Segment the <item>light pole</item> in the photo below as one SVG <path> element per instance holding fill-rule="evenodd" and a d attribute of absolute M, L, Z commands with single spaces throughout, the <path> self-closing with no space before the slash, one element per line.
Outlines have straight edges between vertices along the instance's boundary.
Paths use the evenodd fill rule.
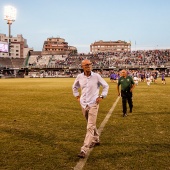
<path fill-rule="evenodd" d="M 9 27 L 8 30 L 9 35 L 8 36 L 8 53 L 10 58 L 11 54 L 10 47 L 11 45 L 11 29 L 12 21 L 13 23 L 16 19 L 16 13 L 17 11 L 15 10 L 17 9 L 11 6 L 5 6 L 4 9 L 4 20 L 7 20 L 7 23 Z"/>

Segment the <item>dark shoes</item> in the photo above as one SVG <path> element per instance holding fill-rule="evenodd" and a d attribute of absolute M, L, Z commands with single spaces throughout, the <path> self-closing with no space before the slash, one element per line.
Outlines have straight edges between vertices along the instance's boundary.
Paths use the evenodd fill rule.
<path fill-rule="evenodd" d="M 83 158 L 85 158 L 85 152 L 81 151 L 78 155 L 78 157 Z"/>
<path fill-rule="evenodd" d="M 92 142 L 89 147 L 89 148 L 93 148 L 93 147 L 101 145 L 100 144 L 100 142 Z"/>
<path fill-rule="evenodd" d="M 127 113 L 123 113 L 123 117 L 126 117 L 127 115 Z"/>
<path fill-rule="evenodd" d="M 126 117 L 127 115 L 127 113 L 123 113 L 123 117 Z M 130 113 L 132 113 L 132 111 L 133 105 L 130 109 Z"/>

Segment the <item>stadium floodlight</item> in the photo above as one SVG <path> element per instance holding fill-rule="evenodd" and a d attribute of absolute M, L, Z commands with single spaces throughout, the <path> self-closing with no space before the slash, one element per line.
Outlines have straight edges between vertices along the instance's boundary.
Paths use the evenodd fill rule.
<path fill-rule="evenodd" d="M 12 21 L 13 23 L 16 19 L 16 15 L 17 11 L 16 8 L 15 8 L 11 6 L 5 6 L 4 9 L 4 20 L 7 20 L 7 24 L 9 25 L 9 30 L 8 34 L 9 32 L 8 41 L 9 51 L 8 49 L 9 57 L 11 53 L 10 52 L 11 38 L 11 29 Z"/>

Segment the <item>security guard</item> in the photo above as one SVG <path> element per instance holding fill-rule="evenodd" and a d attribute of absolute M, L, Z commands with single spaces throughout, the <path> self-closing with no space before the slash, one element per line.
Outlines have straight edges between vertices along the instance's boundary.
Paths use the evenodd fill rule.
<path fill-rule="evenodd" d="M 131 77 L 127 75 L 127 71 L 126 70 L 122 70 L 121 73 L 121 77 L 119 78 L 117 87 L 118 95 L 119 97 L 120 93 L 119 87 L 121 84 L 121 93 L 122 101 L 123 113 L 123 117 L 127 116 L 127 100 L 129 105 L 130 111 L 131 114 L 132 112 L 133 105 L 132 96 L 132 92 L 135 86 L 135 84 L 132 77 Z"/>

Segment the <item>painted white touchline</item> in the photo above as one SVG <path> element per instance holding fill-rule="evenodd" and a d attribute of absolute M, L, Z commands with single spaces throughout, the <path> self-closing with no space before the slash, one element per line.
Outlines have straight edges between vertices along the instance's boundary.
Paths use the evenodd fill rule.
<path fill-rule="evenodd" d="M 111 108 L 107 114 L 105 118 L 101 124 L 98 130 L 99 135 L 100 137 L 101 133 L 103 130 L 113 111 L 115 108 L 115 107 L 117 104 L 120 98 L 119 96 L 113 104 Z M 82 170 L 90 154 L 90 153 L 93 149 L 94 148 L 90 148 L 86 155 L 87 156 L 83 159 L 80 159 L 76 166 L 75 165 L 74 170 Z"/>

